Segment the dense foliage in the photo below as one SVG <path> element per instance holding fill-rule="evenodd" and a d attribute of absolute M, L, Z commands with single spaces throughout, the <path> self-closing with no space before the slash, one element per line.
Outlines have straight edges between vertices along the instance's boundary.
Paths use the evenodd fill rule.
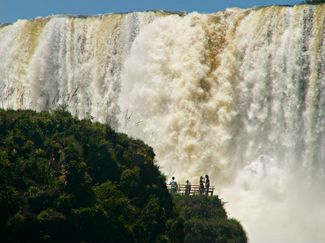
<path fill-rule="evenodd" d="M 126 135 L 117 133 L 108 126 L 86 120 L 75 119 L 63 109 L 51 113 L 37 113 L 33 111 L 8 111 L 0 110 L 0 242 L 174 242 L 206 242 L 239 243 L 246 242 L 245 232 L 236 220 L 228 219 L 222 203 L 217 197 L 175 195 L 176 209 L 165 185 L 165 179 L 154 162 L 154 153 L 152 149 L 139 140 L 130 139 Z"/>
<path fill-rule="evenodd" d="M 154 151 L 139 140 L 130 139 L 125 135 L 114 132 L 109 126 L 85 120 L 78 120 L 74 118 L 67 112 L 62 109 L 51 113 L 38 113 L 31 111 L 6 111 L 0 110 L 0 228 L 1 242 L 37 242 L 41 241 L 52 242 L 152 242 L 182 242 L 183 222 L 174 216 L 172 199 L 165 186 L 165 179 L 154 162 Z"/>
<path fill-rule="evenodd" d="M 185 236 L 184 241 L 187 243 L 204 243 L 208 242 L 221 243 L 246 243 L 247 241 L 246 234 L 239 222 L 234 219 L 228 219 L 227 214 L 220 199 L 216 196 L 211 197 L 201 196 L 185 196 L 175 195 L 174 198 L 177 210 L 184 222 L 184 232 Z"/>

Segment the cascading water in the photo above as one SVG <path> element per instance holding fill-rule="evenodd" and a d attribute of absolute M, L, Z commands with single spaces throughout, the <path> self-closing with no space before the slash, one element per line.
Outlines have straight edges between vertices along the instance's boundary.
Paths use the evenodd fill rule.
<path fill-rule="evenodd" d="M 11 25 L 0 26 L 0 104 L 1 108 L 49 110 L 63 104 L 75 115 L 109 123 L 121 131 L 142 139 L 153 147 L 157 155 L 157 161 L 167 176 L 173 174 L 180 180 L 190 179 L 196 184 L 199 175 L 208 174 L 220 195 L 228 202 L 227 207 L 233 217 L 239 218 L 249 233 L 250 243 L 275 242 L 288 243 L 325 242 L 323 230 L 325 226 L 325 194 L 323 188 L 325 172 L 325 6 L 301 6 L 291 7 L 272 7 L 246 10 L 232 9 L 212 14 L 172 14 L 156 12 L 105 15 L 85 18 L 57 16 L 29 21 L 19 21 Z"/>

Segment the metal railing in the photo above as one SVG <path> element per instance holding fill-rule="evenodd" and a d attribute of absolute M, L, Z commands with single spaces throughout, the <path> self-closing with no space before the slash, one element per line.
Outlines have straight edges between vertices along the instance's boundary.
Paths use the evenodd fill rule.
<path fill-rule="evenodd" d="M 215 188 L 214 186 L 210 186 L 207 191 L 205 187 L 204 190 L 200 189 L 200 185 L 190 185 L 190 186 L 182 184 L 179 184 L 177 188 L 176 192 L 172 189 L 174 189 L 173 185 L 167 184 L 167 188 L 171 193 L 176 193 L 180 194 L 185 195 L 202 195 L 213 196 L 213 193 Z"/>

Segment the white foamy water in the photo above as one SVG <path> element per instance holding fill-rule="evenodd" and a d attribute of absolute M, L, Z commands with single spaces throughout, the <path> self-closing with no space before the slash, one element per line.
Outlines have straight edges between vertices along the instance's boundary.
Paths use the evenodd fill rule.
<path fill-rule="evenodd" d="M 0 104 L 2 108 L 50 110 L 64 103 L 75 116 L 90 118 L 105 123 L 109 123 L 120 131 L 143 140 L 154 148 L 158 164 L 166 175 L 174 175 L 180 180 L 189 179 L 196 184 L 200 175 L 209 174 L 218 194 L 227 202 L 226 206 L 231 216 L 239 219 L 248 233 L 250 241 L 254 243 L 267 242 L 294 243 L 325 242 L 325 196 L 323 190 L 325 167 L 325 6 L 298 6 L 294 7 L 271 7 L 252 10 L 231 9 L 226 11 L 206 15 L 195 13 L 181 15 L 158 12 L 119 14 L 82 18 L 60 16 L 30 21 L 19 21 L 11 25 L 0 27 Z"/>

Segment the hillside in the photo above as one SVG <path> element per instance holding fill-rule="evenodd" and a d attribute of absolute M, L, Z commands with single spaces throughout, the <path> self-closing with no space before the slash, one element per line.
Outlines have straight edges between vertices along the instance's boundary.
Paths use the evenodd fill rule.
<path fill-rule="evenodd" d="M 108 126 L 86 120 L 77 120 L 63 110 L 56 111 L 52 114 L 29 111 L 6 111 L 0 110 L 0 225 L 2 242 L 36 242 L 40 241 L 53 242 L 64 241 L 79 242 L 161 242 L 174 239 L 168 238 L 167 221 L 173 218 L 173 209 L 172 200 L 165 186 L 165 179 L 154 162 L 154 153 L 152 149 L 139 140 L 130 139 L 126 135 L 116 133 Z"/>
<path fill-rule="evenodd" d="M 224 203 L 220 200 L 218 196 L 209 197 L 197 195 L 198 196 L 183 196 L 175 195 L 174 198 L 176 209 L 180 216 L 184 221 L 184 243 L 204 243 L 208 242 L 221 243 L 247 243 L 247 237 L 243 228 L 237 220 L 228 218 L 227 213 L 224 208 Z"/>
<path fill-rule="evenodd" d="M 141 141 L 132 139 L 123 134 L 116 133 L 107 125 L 76 119 L 62 108 L 52 113 L 37 113 L 33 111 L 0 111 L 0 228 L 1 242 L 185 242 L 246 242 L 245 232 L 237 221 L 228 219 L 222 203 L 217 197 L 191 197 L 176 195 L 172 198 L 167 190 L 164 177 L 155 163 L 153 150 Z"/>

